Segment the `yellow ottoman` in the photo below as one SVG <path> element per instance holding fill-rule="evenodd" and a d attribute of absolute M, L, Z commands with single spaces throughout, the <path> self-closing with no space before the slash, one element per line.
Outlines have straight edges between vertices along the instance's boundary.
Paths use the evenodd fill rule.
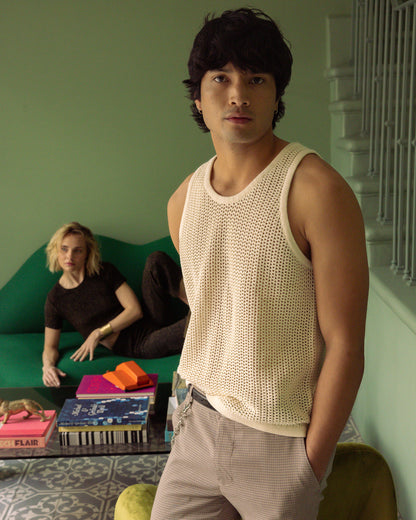
<path fill-rule="evenodd" d="M 157 486 L 150 484 L 135 484 L 127 487 L 120 495 L 116 503 L 115 509 L 114 520 L 149 520 L 151 515 L 152 506 L 153 504 Z"/>

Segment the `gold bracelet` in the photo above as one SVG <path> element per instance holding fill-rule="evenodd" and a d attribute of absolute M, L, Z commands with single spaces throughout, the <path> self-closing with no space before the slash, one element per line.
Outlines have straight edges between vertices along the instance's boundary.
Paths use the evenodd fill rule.
<path fill-rule="evenodd" d="M 100 339 L 102 339 L 112 334 L 113 332 L 113 330 L 110 322 L 104 326 L 100 328 Z"/>

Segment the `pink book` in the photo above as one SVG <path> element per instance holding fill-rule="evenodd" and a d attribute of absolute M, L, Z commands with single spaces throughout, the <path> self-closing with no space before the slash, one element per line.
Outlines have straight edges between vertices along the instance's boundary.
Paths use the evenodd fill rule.
<path fill-rule="evenodd" d="M 80 383 L 76 392 L 76 398 L 81 399 L 100 399 L 124 397 L 132 398 L 137 397 L 149 396 L 149 400 L 150 404 L 154 404 L 155 396 L 157 388 L 158 374 L 149 374 L 150 379 L 154 382 L 152 386 L 130 391 L 124 391 L 113 384 L 101 375 L 84 375 Z"/>
<path fill-rule="evenodd" d="M 11 415 L 6 424 L 0 424 L 0 448 L 28 448 L 45 447 L 49 439 L 52 434 L 56 424 L 56 410 L 45 410 L 45 414 L 49 419 L 42 422 L 40 417 L 36 415 L 32 415 L 26 419 L 23 417 L 27 416 L 27 412 L 23 411 L 15 415 Z"/>

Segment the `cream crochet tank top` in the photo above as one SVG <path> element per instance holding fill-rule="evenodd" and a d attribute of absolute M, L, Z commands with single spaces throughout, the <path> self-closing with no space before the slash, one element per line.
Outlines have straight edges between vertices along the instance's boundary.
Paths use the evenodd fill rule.
<path fill-rule="evenodd" d="M 261 430 L 291 436 L 305 436 L 310 417 L 314 392 L 323 357 L 323 342 L 317 319 L 314 282 L 311 263 L 298 248 L 290 229 L 287 212 L 287 198 L 294 172 L 304 156 L 314 152 L 297 143 L 286 146 L 262 172 L 241 193 L 228 197 L 220 196 L 210 185 L 211 168 L 215 157 L 203 165 L 191 176 L 180 228 L 180 257 L 186 291 L 192 313 L 178 369 L 181 376 L 206 393 L 211 404 L 226 417 Z"/>

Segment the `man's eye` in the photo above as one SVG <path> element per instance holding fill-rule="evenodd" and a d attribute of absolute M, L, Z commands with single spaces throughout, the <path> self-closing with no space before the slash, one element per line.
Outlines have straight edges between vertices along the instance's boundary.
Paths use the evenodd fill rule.
<path fill-rule="evenodd" d="M 256 85 L 260 85 L 260 84 L 264 83 L 264 78 L 260 77 L 253 77 L 251 80 L 252 83 Z"/>
<path fill-rule="evenodd" d="M 220 83 L 224 82 L 226 79 L 226 77 L 224 75 L 214 76 L 214 81 Z"/>

